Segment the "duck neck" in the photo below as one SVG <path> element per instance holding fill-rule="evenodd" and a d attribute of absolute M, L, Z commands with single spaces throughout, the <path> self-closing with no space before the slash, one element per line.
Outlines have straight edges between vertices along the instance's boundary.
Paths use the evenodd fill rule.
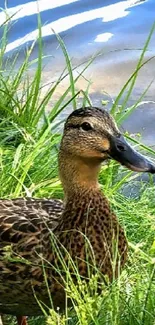
<path fill-rule="evenodd" d="M 72 155 L 67 155 L 61 151 L 59 155 L 59 173 L 60 177 L 63 187 L 65 195 L 65 200 L 69 199 L 69 197 L 73 197 L 73 195 L 76 195 L 89 190 L 98 191 L 99 191 L 98 176 L 100 168 L 101 163 L 102 162 L 95 159 L 90 161 L 90 159 L 83 158 L 79 157 L 76 157 Z"/>

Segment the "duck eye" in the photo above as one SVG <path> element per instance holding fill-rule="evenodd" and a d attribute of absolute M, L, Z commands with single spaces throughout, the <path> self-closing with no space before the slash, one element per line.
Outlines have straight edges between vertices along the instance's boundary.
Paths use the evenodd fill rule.
<path fill-rule="evenodd" d="M 91 127 L 90 123 L 86 122 L 84 122 L 81 124 L 81 128 L 85 131 L 93 130 L 92 129 L 92 125 Z"/>

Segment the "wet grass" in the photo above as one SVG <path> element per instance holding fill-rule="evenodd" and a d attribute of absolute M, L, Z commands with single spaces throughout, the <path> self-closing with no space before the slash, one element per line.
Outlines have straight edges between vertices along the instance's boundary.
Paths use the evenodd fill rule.
<path fill-rule="evenodd" d="M 77 109 L 79 97 L 82 97 L 83 106 L 91 104 L 88 93 L 89 87 L 81 91 L 77 89 L 76 84 L 79 78 L 83 76 L 85 71 L 95 58 L 93 57 L 81 67 L 81 72 L 75 78 L 74 71 L 77 67 L 72 67 L 72 63 L 64 43 L 59 35 L 55 35 L 60 45 L 66 61 L 66 68 L 55 82 L 45 92 L 42 76 L 43 58 L 42 51 L 41 22 L 38 14 L 38 59 L 31 61 L 31 55 L 34 44 L 28 49 L 23 62 L 17 71 L 16 66 L 18 58 L 18 53 L 8 69 L 8 63 L 4 55 L 7 42 L 8 24 L 3 25 L 4 32 L 1 42 L 0 67 L 0 198 L 11 198 L 27 196 L 63 198 L 63 191 L 58 177 L 57 158 L 58 148 L 61 136 L 59 128 L 63 122 L 59 117 L 62 112 L 66 115 L 68 106 Z M 104 192 L 108 197 L 121 223 L 126 231 L 130 249 L 128 261 L 118 280 L 106 287 L 103 282 L 101 293 L 97 292 L 98 280 L 97 276 L 92 277 L 87 285 L 79 279 L 76 287 L 71 280 L 69 284 L 68 295 L 72 300 L 73 304 L 72 310 L 67 310 L 63 316 L 51 309 L 46 317 L 29 319 L 29 324 L 34 325 L 44 324 L 59 325 L 131 325 L 155 325 L 155 301 L 154 296 L 155 286 L 155 185 L 152 176 L 146 181 L 139 179 L 137 174 L 128 171 L 113 162 L 102 168 L 99 180 Z M 120 125 L 139 106 L 145 95 L 146 90 L 137 101 L 131 108 L 126 106 L 132 93 L 139 70 L 148 62 L 144 58 L 150 39 L 155 29 L 155 25 L 153 25 L 136 68 L 112 105 L 111 112 Z M 58 86 L 66 76 L 69 76 L 69 85 L 57 101 L 50 107 L 51 101 Z M 129 134 L 125 134 L 130 141 L 144 150 L 146 155 L 151 155 L 155 160 L 155 151 L 139 142 L 138 138 L 131 138 Z M 30 78 L 29 72 L 34 64 L 37 65 L 34 76 Z M 8 322 L 13 325 L 15 320 L 11 317 Z"/>

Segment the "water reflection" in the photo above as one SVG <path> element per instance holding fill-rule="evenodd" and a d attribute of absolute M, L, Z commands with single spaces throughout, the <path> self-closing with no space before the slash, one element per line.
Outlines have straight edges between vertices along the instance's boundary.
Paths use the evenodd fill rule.
<path fill-rule="evenodd" d="M 135 6 L 143 3 L 138 0 L 127 0 L 122 1 L 95 9 L 91 10 L 90 6 L 89 8 L 85 11 L 71 15 L 67 14 L 65 17 L 54 20 L 42 27 L 42 37 L 53 35 L 53 30 L 59 33 L 66 31 L 74 27 L 96 19 L 102 19 L 102 22 L 109 22 L 126 16 L 131 12 L 126 10 Z M 81 2 L 78 0 L 60 0 L 56 3 L 55 1 L 43 0 L 31 2 L 11 8 L 6 10 L 7 16 L 9 16 L 12 21 L 20 19 L 24 17 L 31 16 L 37 14 L 38 10 L 41 12 L 56 8 L 63 6 L 75 3 L 73 2 L 78 2 L 80 10 Z M 36 39 L 37 39 L 38 35 L 38 28 L 25 35 L 9 43 L 6 48 L 6 52 L 8 52 Z M 108 41 L 109 38 L 106 33 L 105 35 L 96 37 L 95 42 Z M 2 25 L 5 22 L 6 18 L 5 12 L 0 12 L 0 21 Z"/>
<path fill-rule="evenodd" d="M 128 0 L 124 1 L 112 0 L 100 0 L 96 1 L 92 0 L 40 0 L 38 2 L 43 26 L 42 29 L 42 34 L 44 38 L 44 55 L 47 56 L 43 63 L 45 67 L 43 77 L 45 83 L 55 81 L 64 69 L 65 61 L 61 50 L 56 39 L 53 34 L 52 28 L 59 33 L 65 42 L 74 66 L 76 66 L 87 60 L 97 52 L 103 53 L 98 58 L 85 73 L 85 79 L 80 79 L 77 88 L 82 89 L 87 89 L 87 84 L 86 80 L 91 80 L 90 92 L 90 96 L 94 105 L 100 106 L 105 92 L 109 93 L 109 97 L 116 98 L 115 97 L 131 75 L 134 70 L 151 27 L 155 19 L 155 0 Z M 16 50 L 23 49 L 37 38 L 38 33 L 37 28 L 37 2 L 27 0 L 26 3 L 22 0 L 8 0 L 8 15 L 16 14 L 12 18 L 13 25 L 8 34 L 8 44 L 6 50 L 6 56 L 12 60 L 12 54 Z M 155 112 L 154 99 L 155 87 L 153 82 L 144 99 L 148 103 L 139 107 L 123 126 L 131 132 L 140 132 L 143 136 L 146 143 L 154 145 L 155 133 Z M 154 78 L 155 74 L 155 65 L 153 59 L 140 71 L 138 79 L 131 96 L 129 106 L 139 98 Z M 146 60 L 155 55 L 155 34 L 149 45 L 146 55 Z M 57 90 L 56 95 L 58 99 L 68 86 L 69 81 L 67 77 Z M 17 66 L 22 62 L 24 51 L 21 50 L 18 59 Z M 5 21 L 5 14 L 1 10 L 0 15 L 0 25 Z M 32 55 L 32 59 L 35 59 L 38 55 L 36 46 Z M 0 7 L 4 7 L 4 3 Z M 81 71 L 79 67 L 78 73 Z"/>

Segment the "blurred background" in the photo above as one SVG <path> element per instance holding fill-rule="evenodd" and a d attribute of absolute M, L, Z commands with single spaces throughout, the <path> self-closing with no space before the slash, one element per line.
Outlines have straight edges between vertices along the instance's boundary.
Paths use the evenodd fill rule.
<path fill-rule="evenodd" d="M 110 100 L 114 99 L 134 70 L 155 18 L 155 0 L 127 0 L 123 1 L 109 0 L 39 0 L 37 5 L 37 1 L 11 0 L 6 1 L 1 0 L 0 23 L 2 25 L 6 19 L 5 8 L 8 16 L 12 16 L 9 31 L 5 57 L 10 63 L 13 59 L 17 52 L 20 52 L 17 63 L 17 69 L 24 57 L 26 50 L 36 38 L 38 33 L 37 28 L 37 17 L 38 7 L 41 14 L 43 43 L 43 52 L 46 57 L 44 60 L 44 70 L 43 77 L 45 82 L 49 83 L 55 81 L 61 73 L 65 66 L 65 60 L 60 47 L 53 31 L 59 33 L 65 43 L 72 61 L 73 66 L 78 66 L 87 61 L 94 55 L 98 54 L 98 56 L 85 73 L 85 78 L 91 81 L 89 92 L 94 106 L 101 106 L 101 100 L 107 96 Z M 140 132 L 146 144 L 154 145 L 155 133 L 155 106 L 154 102 L 155 86 L 153 81 L 144 98 L 144 103 L 137 108 L 124 124 L 124 127 L 130 132 Z M 152 58 L 141 70 L 128 105 L 132 105 L 153 80 L 155 76 L 155 62 Z M 145 57 L 147 59 L 155 55 L 155 34 L 153 34 L 147 51 Z M 66 87 L 68 81 L 67 77 L 56 92 L 57 99 Z M 86 81 L 83 77 L 77 87 L 81 88 L 85 87 Z M 32 54 L 32 58 L 37 58 L 37 44 Z M 78 73 L 81 67 L 77 68 Z M 0 30 L 2 35 L 3 29 Z"/>

